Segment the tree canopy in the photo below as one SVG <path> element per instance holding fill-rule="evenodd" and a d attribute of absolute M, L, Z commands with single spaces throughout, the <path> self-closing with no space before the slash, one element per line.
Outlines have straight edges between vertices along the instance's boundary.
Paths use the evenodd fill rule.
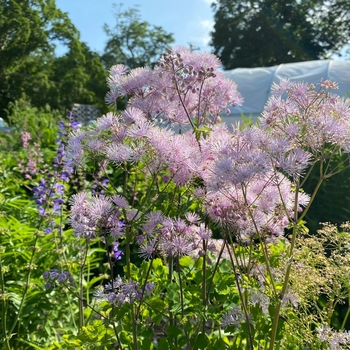
<path fill-rule="evenodd" d="M 107 74 L 98 54 L 91 52 L 87 45 L 81 42 L 79 32 L 70 20 L 67 15 L 57 8 L 54 0 L 0 0 L 0 117 L 7 118 L 6 110 L 10 102 L 14 102 L 25 95 L 35 107 L 44 107 L 49 104 L 51 108 L 64 110 L 72 107 L 73 103 L 90 103 L 102 105 L 106 91 L 104 87 Z M 57 42 L 63 43 L 68 49 L 67 53 L 61 57 L 55 57 L 55 46 Z"/>
<path fill-rule="evenodd" d="M 123 63 L 132 68 L 148 65 L 152 66 L 166 50 L 173 41 L 172 35 L 165 32 L 161 27 L 153 26 L 142 20 L 136 7 L 124 10 L 120 6 L 116 13 L 116 24 L 114 28 L 105 27 L 105 31 L 108 37 L 108 42 L 102 55 L 92 51 L 86 43 L 81 42 L 79 32 L 66 14 L 57 8 L 55 0 L 0 0 L 0 117 L 6 120 L 15 102 L 21 99 L 28 101 L 34 107 L 44 109 L 48 107 L 62 111 L 71 110 L 74 103 L 98 105 L 103 113 L 108 110 L 104 100 L 107 91 L 106 80 L 109 68 L 113 65 Z M 67 48 L 67 52 L 62 56 L 55 55 L 55 46 L 58 42 Z"/>
<path fill-rule="evenodd" d="M 152 25 L 146 21 L 142 21 L 138 8 L 135 6 L 125 10 L 120 5 L 115 7 L 115 15 L 116 23 L 113 29 L 105 24 L 104 29 L 109 38 L 106 45 L 104 54 L 102 58 L 107 69 L 116 64 L 124 64 L 131 69 L 146 66 L 153 66 L 160 56 L 166 52 L 170 44 L 174 42 L 172 34 L 166 32 L 162 27 Z"/>
<path fill-rule="evenodd" d="M 213 5 L 215 22 L 211 44 L 214 48 L 214 53 L 219 56 L 225 68 L 269 66 L 285 63 L 320 59 L 329 57 L 340 52 L 344 45 L 349 43 L 350 37 L 350 2 L 346 0 L 249 0 L 242 1 L 234 0 L 217 0 Z"/>

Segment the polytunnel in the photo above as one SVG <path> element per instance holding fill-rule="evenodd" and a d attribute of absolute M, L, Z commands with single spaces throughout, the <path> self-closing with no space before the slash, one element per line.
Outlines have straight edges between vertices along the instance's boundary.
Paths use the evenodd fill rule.
<path fill-rule="evenodd" d="M 230 114 L 222 119 L 227 123 L 230 123 L 241 119 L 242 112 L 245 117 L 252 116 L 254 122 L 264 109 L 264 106 L 271 95 L 271 88 L 274 83 L 279 83 L 281 78 L 288 78 L 292 81 L 297 81 L 316 84 L 322 80 L 331 80 L 339 84 L 339 89 L 333 92 L 343 97 L 348 97 L 346 93 L 350 93 L 350 61 L 318 60 L 313 61 L 282 64 L 270 67 L 246 68 L 240 68 L 224 71 L 225 76 L 231 79 L 237 83 L 238 89 L 244 98 L 244 102 L 242 106 L 230 109 Z"/>

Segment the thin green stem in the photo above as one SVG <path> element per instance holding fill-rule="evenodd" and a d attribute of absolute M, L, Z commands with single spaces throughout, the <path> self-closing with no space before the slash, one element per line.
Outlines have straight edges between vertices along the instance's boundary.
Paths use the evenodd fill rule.
<path fill-rule="evenodd" d="M 113 264 L 111 257 L 111 255 L 108 250 L 108 242 L 106 233 L 104 232 L 105 249 L 110 270 L 110 274 L 112 283 L 113 286 L 114 277 Z M 121 346 L 121 344 L 119 336 L 118 331 L 116 328 L 115 323 L 113 319 L 115 315 L 115 305 L 116 304 L 112 303 L 112 310 L 110 316 L 109 315 L 111 324 L 112 322 L 114 332 L 117 340 L 120 346 Z"/>
<path fill-rule="evenodd" d="M 203 317 L 205 321 L 205 315 L 207 306 L 206 287 L 206 261 L 207 245 L 204 239 L 203 240 L 203 248 L 204 254 L 203 258 L 202 273 L 203 276 L 202 281 L 202 292 L 203 312 Z M 203 322 L 202 327 L 203 325 L 203 329 L 202 331 L 204 335 L 205 333 L 205 322 Z"/>
<path fill-rule="evenodd" d="M 9 336 L 7 334 L 7 296 L 5 290 L 3 274 L 3 268 L 2 264 L 1 249 L 3 248 L 0 248 L 0 279 L 1 295 L 2 305 L 3 303 L 2 310 L 3 330 L 4 341 L 6 345 L 6 350 L 10 350 Z"/>
<path fill-rule="evenodd" d="M 171 283 L 173 278 L 173 267 L 174 261 L 173 263 L 173 258 L 171 255 L 168 260 L 168 279 L 169 283 Z M 173 314 L 169 309 L 170 324 L 173 325 L 175 324 L 175 320 L 173 316 Z"/>
<path fill-rule="evenodd" d="M 117 340 L 120 348 L 122 350 L 123 348 L 114 322 L 109 319 L 110 318 L 101 313 L 89 304 L 86 306 L 94 312 L 100 317 L 105 320 L 107 324 L 111 324 L 113 328 L 116 335 Z M 80 295 L 75 293 L 69 286 L 68 284 L 65 284 L 65 286 L 73 296 L 74 296 L 82 302 L 84 301 L 81 298 L 80 300 Z"/>
<path fill-rule="evenodd" d="M 223 239 L 223 244 L 221 248 L 217 259 L 214 268 L 211 278 L 209 283 L 207 292 L 206 297 L 206 303 L 207 305 L 209 301 L 210 291 L 213 284 L 214 277 L 218 268 L 221 257 L 225 248 L 226 242 L 226 235 Z"/>
<path fill-rule="evenodd" d="M 177 80 L 175 78 L 175 85 L 176 91 L 177 93 L 182 106 L 183 107 L 190 124 L 193 130 L 195 131 L 197 130 L 193 122 L 185 104 L 182 98 L 179 88 Z"/>
<path fill-rule="evenodd" d="M 335 295 L 333 294 L 328 303 L 328 307 L 327 318 L 328 318 L 327 322 L 330 327 L 331 324 L 333 313 L 335 309 L 337 304 L 337 300 L 335 300 Z"/>
<path fill-rule="evenodd" d="M 345 316 L 342 323 L 341 327 L 342 331 L 345 327 L 347 321 L 350 314 L 350 294 L 349 292 L 348 299 L 348 308 Z"/>
<path fill-rule="evenodd" d="M 304 210 L 303 211 L 299 218 L 298 222 L 300 222 L 306 215 L 317 194 L 318 191 L 324 180 L 323 176 L 322 178 L 320 178 L 317 184 L 308 204 Z"/>
<path fill-rule="evenodd" d="M 308 204 L 300 216 L 298 216 L 298 198 L 300 187 L 300 180 L 296 181 L 295 195 L 294 210 L 294 220 L 292 232 L 292 237 L 290 246 L 289 259 L 287 266 L 286 272 L 283 285 L 282 290 L 279 296 L 279 300 L 276 307 L 273 320 L 271 333 L 270 350 L 273 350 L 275 342 L 277 331 L 280 312 L 282 301 L 287 290 L 289 283 L 290 275 L 291 271 L 293 254 L 296 238 L 298 231 L 298 226 L 307 213 L 313 202 L 317 194 L 320 187 L 324 180 L 323 166 L 323 162 L 321 160 L 320 165 L 320 171 L 319 180 L 311 196 Z"/>
<path fill-rule="evenodd" d="M 88 243 L 86 239 L 85 242 L 86 246 L 85 247 L 83 259 L 81 261 L 79 273 L 79 326 L 80 328 L 85 325 L 84 314 L 84 305 L 83 301 L 84 291 L 83 285 L 84 273 L 84 269 L 87 259 L 88 247 Z"/>
<path fill-rule="evenodd" d="M 231 252 L 226 239 L 226 244 L 228 252 L 230 257 L 231 265 L 232 265 L 235 279 L 237 288 L 242 305 L 247 325 L 248 335 L 248 345 L 251 350 L 255 349 L 254 348 L 253 344 L 253 340 L 250 323 L 248 310 L 245 302 L 241 288 L 235 263 L 233 259 L 232 254 L 235 254 L 233 249 L 231 254 Z M 226 236 L 230 236 L 228 232 L 226 232 Z"/>
<path fill-rule="evenodd" d="M 137 323 L 135 319 L 135 309 L 134 311 L 135 305 L 131 305 L 131 316 L 132 320 L 133 336 L 133 340 L 134 350 L 138 350 L 138 336 L 137 327 Z"/>
<path fill-rule="evenodd" d="M 126 276 L 128 281 L 130 282 L 131 280 L 131 237 L 130 229 L 128 224 L 126 224 L 125 237 L 126 246 L 125 247 L 126 266 Z"/>
<path fill-rule="evenodd" d="M 128 223 L 126 223 L 126 230 L 125 234 L 126 248 L 125 254 L 126 260 L 126 266 L 127 270 L 126 275 L 128 281 L 130 282 L 131 280 L 131 247 L 132 233 L 130 232 L 130 228 Z M 137 327 L 137 323 L 135 317 L 135 309 L 134 311 L 135 306 L 131 304 L 131 316 L 132 322 L 133 336 L 133 340 L 134 350 L 138 350 L 138 342 Z"/>
<path fill-rule="evenodd" d="M 270 278 L 270 282 L 272 286 L 272 288 L 275 294 L 277 294 L 276 288 L 275 286 L 273 277 L 269 263 L 268 251 L 267 251 L 265 243 L 264 243 L 257 225 L 255 219 L 255 218 L 251 210 L 251 207 L 248 202 L 246 192 L 244 188 L 245 187 L 242 187 L 242 191 L 246 206 L 250 217 L 253 223 L 255 231 L 258 236 L 261 247 L 264 255 L 265 265 L 266 265 L 266 269 Z"/>
<path fill-rule="evenodd" d="M 62 228 L 64 224 L 62 219 L 63 215 L 63 209 L 61 209 L 60 212 L 58 229 L 59 235 L 58 237 L 59 241 L 59 245 L 56 236 L 55 232 L 54 234 L 56 247 L 56 252 L 60 261 L 61 268 L 63 271 L 63 266 L 68 266 L 68 262 L 65 251 L 63 243 L 63 230 Z M 67 291 L 65 291 L 67 299 L 69 306 L 70 315 L 73 325 L 77 330 L 77 326 L 74 314 L 73 308 L 71 305 L 71 299 Z M 89 303 L 88 297 L 87 299 L 87 303 Z M 87 290 L 87 297 L 89 295 Z"/>
<path fill-rule="evenodd" d="M 179 257 L 176 258 L 177 268 L 177 272 L 179 280 L 180 295 L 181 313 L 182 319 L 186 318 L 185 317 L 184 306 L 183 287 L 181 275 L 181 270 L 179 261 Z M 185 326 L 184 329 L 184 330 L 187 342 L 187 345 L 189 349 L 191 348 L 190 341 L 186 328 Z"/>
<path fill-rule="evenodd" d="M 143 301 L 144 294 L 147 282 L 148 279 L 151 271 L 153 262 L 153 258 L 152 258 L 149 265 L 146 275 L 145 280 L 143 284 L 142 292 L 139 304 L 137 309 L 136 316 L 136 320 L 138 319 Z"/>
<path fill-rule="evenodd" d="M 270 346 L 270 350 L 273 350 L 274 348 L 276 338 L 279 319 L 281 306 L 283 298 L 287 289 L 289 282 L 289 278 L 291 270 L 291 266 L 292 262 L 291 261 L 295 243 L 297 233 L 298 217 L 298 203 L 299 185 L 299 181 L 297 181 L 296 186 L 295 192 L 294 215 L 294 222 L 292 236 L 291 244 L 290 248 L 289 259 L 283 285 L 282 290 L 279 296 L 279 300 L 276 307 L 273 320 L 271 334 Z"/>
<path fill-rule="evenodd" d="M 307 172 L 303 178 L 303 179 L 300 184 L 301 189 L 302 188 L 304 184 L 310 175 L 316 164 L 317 163 L 313 163 L 312 166 L 311 165 Z"/>

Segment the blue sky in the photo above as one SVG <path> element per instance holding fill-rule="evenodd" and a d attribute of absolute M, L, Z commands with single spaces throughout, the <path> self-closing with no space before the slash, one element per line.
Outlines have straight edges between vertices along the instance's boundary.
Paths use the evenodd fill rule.
<path fill-rule="evenodd" d="M 113 14 L 113 3 L 118 4 L 122 3 L 124 9 L 129 8 L 138 4 L 142 20 L 146 21 L 153 25 L 161 26 L 164 30 L 173 34 L 176 45 L 184 45 L 189 46 L 190 43 L 202 51 L 212 51 L 208 44 L 210 39 L 210 33 L 213 23 L 213 11 L 210 5 L 214 0 L 125 0 L 119 2 L 115 0 L 56 0 L 57 7 L 63 11 L 68 13 L 70 19 L 80 32 L 82 41 L 87 42 L 89 47 L 93 50 L 102 53 L 107 39 L 107 37 L 103 30 L 103 26 L 106 22 L 112 28 L 115 24 L 115 20 Z M 57 54 L 63 53 L 61 48 L 57 48 Z"/>

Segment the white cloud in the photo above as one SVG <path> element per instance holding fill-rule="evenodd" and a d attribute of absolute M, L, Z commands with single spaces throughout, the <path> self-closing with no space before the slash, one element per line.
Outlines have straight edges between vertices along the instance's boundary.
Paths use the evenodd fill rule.
<path fill-rule="evenodd" d="M 209 44 L 211 40 L 210 32 L 212 31 L 215 23 L 213 19 L 213 14 L 210 5 L 214 0 L 196 0 L 200 8 L 196 12 L 187 23 L 187 29 L 188 41 L 194 46 L 199 49 L 203 51 L 211 51 Z"/>
<path fill-rule="evenodd" d="M 211 5 L 213 3 L 217 3 L 217 0 L 202 0 L 203 2 L 209 5 Z"/>
<path fill-rule="evenodd" d="M 205 19 L 200 22 L 201 27 L 205 30 L 210 31 L 212 31 L 215 22 L 213 20 Z"/>
<path fill-rule="evenodd" d="M 203 31 L 203 35 L 201 36 L 201 40 L 203 45 L 209 45 L 209 43 L 211 39 L 210 33 L 213 29 L 214 25 L 214 22 L 215 21 L 206 19 L 207 20 L 202 20 L 200 23 L 200 25 Z"/>
<path fill-rule="evenodd" d="M 213 20 L 207 19 L 203 19 L 197 22 L 192 22 L 193 26 L 193 29 L 189 38 L 189 42 L 196 47 L 197 47 L 204 51 L 210 51 L 209 43 L 211 40 L 210 32 L 213 30 L 214 22 Z"/>

